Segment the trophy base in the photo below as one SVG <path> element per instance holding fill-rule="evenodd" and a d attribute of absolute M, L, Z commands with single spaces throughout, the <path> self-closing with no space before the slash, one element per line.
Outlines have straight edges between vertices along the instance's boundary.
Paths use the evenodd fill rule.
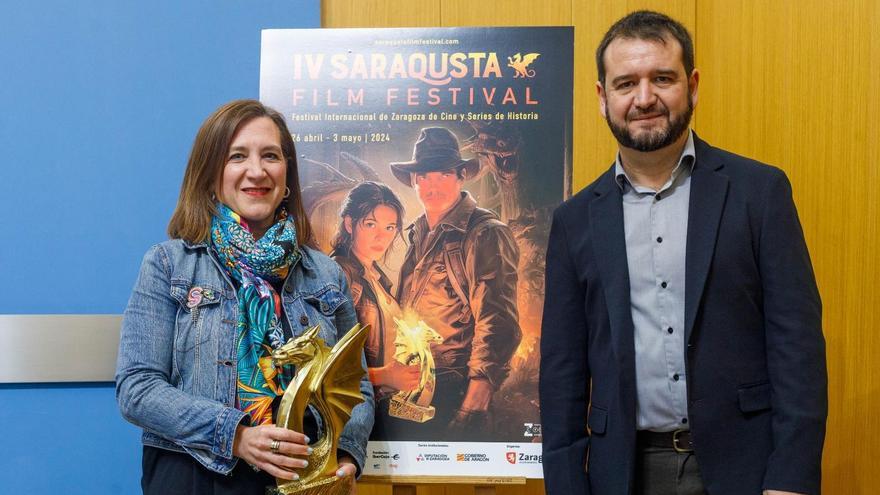
<path fill-rule="evenodd" d="M 393 397 L 390 402 L 389 407 L 389 415 L 398 418 L 420 423 L 423 423 L 433 418 L 435 414 L 435 408 L 432 406 L 422 406 L 409 402 L 401 400 L 397 397 Z"/>
<path fill-rule="evenodd" d="M 348 495 L 352 487 L 353 477 L 347 476 L 343 478 L 339 478 L 333 475 L 324 477 L 305 484 L 295 481 L 288 482 L 275 488 L 267 488 L 266 495 L 288 495 L 292 494 L 301 495 Z"/>

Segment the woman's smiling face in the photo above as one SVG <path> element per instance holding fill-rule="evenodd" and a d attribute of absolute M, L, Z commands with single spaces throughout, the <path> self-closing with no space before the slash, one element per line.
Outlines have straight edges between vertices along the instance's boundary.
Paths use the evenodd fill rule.
<path fill-rule="evenodd" d="M 287 164 L 282 152 L 279 129 L 269 117 L 258 117 L 244 124 L 234 135 L 228 151 L 217 194 L 218 198 L 230 208 L 241 216 L 248 225 L 255 238 L 261 237 L 274 221 L 275 213 L 285 195 Z"/>

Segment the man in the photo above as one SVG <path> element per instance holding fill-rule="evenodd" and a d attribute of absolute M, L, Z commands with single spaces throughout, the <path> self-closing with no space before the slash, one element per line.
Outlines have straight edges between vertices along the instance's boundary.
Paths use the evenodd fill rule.
<path fill-rule="evenodd" d="M 663 15 L 644 11 L 628 15 L 611 27 L 597 50 L 599 107 L 620 147 L 612 168 L 554 212 L 547 257 L 540 388 L 542 412 L 545 483 L 550 495 L 706 494 L 719 495 L 819 493 L 821 456 L 827 411 L 827 382 L 819 295 L 787 178 L 782 171 L 710 146 L 688 130 L 699 83 L 690 36 L 681 24 Z"/>
<path fill-rule="evenodd" d="M 518 250 L 509 227 L 498 220 L 494 213 L 478 207 L 470 194 L 462 190 L 463 182 L 480 171 L 477 159 L 462 160 L 457 137 L 447 128 L 432 127 L 423 129 L 414 147 L 413 161 L 390 164 L 396 179 L 415 189 L 425 212 L 407 229 L 410 243 L 401 269 L 397 295 L 401 307 L 412 311 L 442 336 L 443 342 L 431 346 L 437 374 L 437 384 L 432 405 L 436 408 L 436 416 L 417 430 L 419 436 L 433 435 L 439 438 L 483 438 L 490 432 L 487 414 L 492 396 L 508 375 L 510 360 L 521 338 L 516 303 Z"/>

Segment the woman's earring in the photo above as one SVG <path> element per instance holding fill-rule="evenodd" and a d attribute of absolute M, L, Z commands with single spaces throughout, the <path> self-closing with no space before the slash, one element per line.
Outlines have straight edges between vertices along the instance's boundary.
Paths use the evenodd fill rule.
<path fill-rule="evenodd" d="M 288 199 L 290 195 L 290 188 L 288 187 L 285 188 L 285 193 L 283 197 L 283 199 Z"/>

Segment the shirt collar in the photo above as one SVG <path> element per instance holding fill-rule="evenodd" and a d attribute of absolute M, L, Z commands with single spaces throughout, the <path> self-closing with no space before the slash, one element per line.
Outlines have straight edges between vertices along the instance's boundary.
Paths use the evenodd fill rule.
<path fill-rule="evenodd" d="M 695 162 L 696 156 L 695 152 L 693 131 L 689 129 L 687 139 L 681 155 L 676 166 L 673 170 L 669 180 L 660 190 L 664 190 L 670 186 L 681 173 L 685 171 L 690 172 Z M 620 154 L 618 151 L 615 162 L 615 182 L 620 189 L 624 192 L 626 184 L 635 189 L 636 187 L 626 173 L 621 163 Z"/>

